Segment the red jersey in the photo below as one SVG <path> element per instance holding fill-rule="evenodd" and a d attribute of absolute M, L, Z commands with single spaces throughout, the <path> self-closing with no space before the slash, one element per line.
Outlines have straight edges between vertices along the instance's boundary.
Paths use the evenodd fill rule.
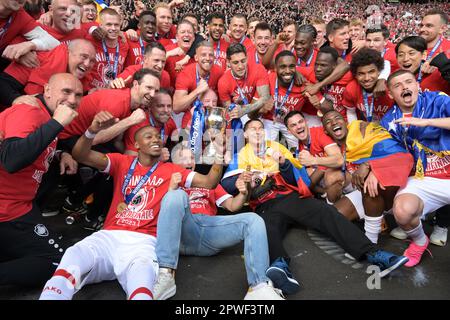
<path fill-rule="evenodd" d="M 231 73 L 231 69 L 226 71 L 219 81 L 218 86 L 219 98 L 222 103 L 228 102 L 226 101 L 234 102 L 236 96 L 240 99 L 242 104 L 242 98 L 241 93 L 248 101 L 249 104 L 255 95 L 258 86 L 268 85 L 269 81 L 267 72 L 264 67 L 260 65 L 257 65 L 253 68 L 248 68 L 247 77 L 244 79 L 235 79 Z"/>
<path fill-rule="evenodd" d="M 184 54 L 185 55 L 176 56 L 172 56 L 166 59 L 165 70 L 169 73 L 171 81 L 171 88 L 175 88 L 176 79 L 180 71 L 176 71 L 175 67 L 177 62 L 183 59 L 186 55 Z M 195 62 L 194 58 L 190 58 L 188 62 L 184 67 L 183 69 L 187 67 L 190 64 L 196 63 Z M 169 51 L 176 48 L 177 46 L 176 44 L 172 44 L 165 50 Z"/>
<path fill-rule="evenodd" d="M 177 90 L 183 90 L 189 93 L 193 91 L 197 88 L 197 75 L 198 65 L 196 62 L 195 64 L 191 64 L 185 67 L 179 74 L 176 81 L 175 88 Z M 217 91 L 217 84 L 220 78 L 223 74 L 223 70 L 218 66 L 213 64 L 209 74 L 208 83 L 210 89 Z"/>
<path fill-rule="evenodd" d="M 92 87 L 101 88 L 108 88 L 110 82 L 116 78 L 118 74 L 122 72 L 124 68 L 124 64 L 127 57 L 129 48 L 127 43 L 123 43 L 122 41 L 118 40 L 117 45 L 118 47 L 111 48 L 106 46 L 107 55 L 105 52 L 103 45 L 104 42 L 94 41 L 96 40 L 90 39 L 96 50 L 96 62 L 93 67 L 91 73 L 92 78 L 91 85 Z M 115 67 L 117 63 L 117 68 Z"/>
<path fill-rule="evenodd" d="M 445 94 L 450 94 L 450 84 L 444 79 L 442 77 L 439 71 L 440 70 L 436 70 L 430 74 L 425 74 L 421 75 L 423 76 L 422 80 L 420 84 L 422 91 L 441 91 L 447 93 Z M 417 74 L 416 79 L 419 78 Z"/>
<path fill-rule="evenodd" d="M 127 67 L 133 65 L 142 65 L 144 59 L 144 55 L 145 47 L 146 47 L 148 43 L 140 37 L 138 41 L 134 41 L 130 40 L 127 36 L 127 41 L 129 48 L 129 50 L 127 58 L 125 62 L 125 67 Z"/>
<path fill-rule="evenodd" d="M 426 170 L 424 175 L 430 177 L 441 179 L 450 179 L 450 156 L 448 155 L 447 155 L 442 158 L 436 155 L 428 154 L 427 155 L 427 165 Z"/>
<path fill-rule="evenodd" d="M 70 32 L 66 33 L 62 33 L 58 30 L 52 27 L 44 25 L 39 24 L 40 26 L 52 36 L 59 41 L 63 43 L 68 43 L 72 40 L 77 39 L 82 39 L 87 37 L 89 33 L 89 29 L 96 24 L 94 23 L 82 23 L 80 27 L 81 28 L 71 30 Z"/>
<path fill-rule="evenodd" d="M 176 37 L 176 33 L 177 27 L 176 25 L 172 25 L 168 33 L 159 35 L 161 34 L 156 33 L 156 38 L 158 41 L 162 39 L 175 39 Z"/>
<path fill-rule="evenodd" d="M 343 115 L 345 119 L 347 119 L 346 108 L 342 105 L 343 95 L 346 86 L 354 79 L 350 71 L 345 73 L 341 78 L 325 88 L 322 88 L 321 91 L 324 96 L 333 102 L 334 109 Z M 314 73 L 314 68 L 310 67 L 308 68 L 299 68 L 299 70 L 309 81 L 313 83 L 317 83 L 316 77 Z M 316 115 L 316 109 L 314 111 L 313 115 Z M 304 111 L 308 114 L 310 112 Z"/>
<path fill-rule="evenodd" d="M 189 188 L 195 173 L 171 163 L 159 163 L 156 169 L 132 200 L 124 211 L 118 212 L 117 208 L 120 203 L 125 201 L 122 192 L 122 188 L 125 178 L 132 163 L 135 157 L 116 153 L 111 153 L 107 155 L 109 161 L 109 165 L 105 172 L 111 175 L 114 181 L 114 190 L 111 205 L 107 215 L 103 229 L 108 230 L 124 230 L 138 232 L 154 236 L 156 236 L 157 222 L 162 199 L 168 191 L 172 174 L 178 172 L 182 173 L 182 185 Z M 151 168 L 143 166 L 138 162 L 128 185 L 125 191 L 127 195 L 131 193 L 141 179 Z"/>
<path fill-rule="evenodd" d="M 33 30 L 38 25 L 34 19 L 21 7 L 18 11 L 14 12 L 7 18 L 0 18 L 0 53 L 7 46 L 19 35 L 23 35 Z"/>
<path fill-rule="evenodd" d="M 247 64 L 249 69 L 251 69 L 255 67 L 255 65 L 261 65 L 267 71 L 266 67 L 263 65 L 262 60 L 257 52 L 256 47 L 251 47 L 247 52 Z"/>
<path fill-rule="evenodd" d="M 121 78 L 125 80 L 131 76 L 130 80 L 127 83 L 128 86 L 131 86 L 132 82 L 132 78 L 136 72 L 142 69 L 142 65 L 138 64 L 134 65 L 132 65 L 127 67 L 123 72 L 118 75 L 117 78 Z M 170 77 L 167 71 L 163 70 L 162 69 L 160 80 L 160 87 L 163 88 L 167 88 L 165 89 L 171 88 L 171 84 Z"/>
<path fill-rule="evenodd" d="M 43 175 L 47 172 L 54 155 L 56 148 L 57 139 L 54 139 L 47 147 L 44 151 L 33 163 L 13 174 L 8 173 L 0 166 L 0 222 L 10 221 L 19 217 L 29 212 L 32 208 L 32 203 L 41 182 Z M 0 131 L 6 139 L 14 137 L 21 138 L 25 138 L 34 132 L 40 127 L 51 119 L 51 117 L 45 106 L 38 100 L 39 107 L 23 104 L 14 105 L 0 114 Z"/>
<path fill-rule="evenodd" d="M 252 48 L 256 47 L 255 46 L 251 39 L 246 36 L 244 36 L 243 42 L 242 39 L 239 41 L 234 40 L 236 39 L 231 38 L 231 43 L 238 43 L 238 42 L 242 44 L 246 49 L 248 53 Z"/>
<path fill-rule="evenodd" d="M 221 206 L 224 201 L 233 197 L 226 192 L 220 184 L 216 188 L 212 190 L 203 188 L 182 188 L 188 195 L 189 199 L 190 209 L 192 214 L 203 214 L 211 216 L 215 216 L 217 213 L 217 207 Z"/>
<path fill-rule="evenodd" d="M 343 95 L 342 103 L 344 107 L 354 109 L 355 107 L 358 111 L 358 119 L 367 121 L 366 111 L 364 105 L 363 90 L 355 78 L 347 85 Z M 378 98 L 373 98 L 372 93 L 367 93 L 367 104 L 370 108 L 373 99 L 373 106 L 372 121 L 381 121 L 382 118 L 387 112 L 394 104 L 394 102 L 388 95 L 388 91 L 387 88 L 384 95 Z"/>
<path fill-rule="evenodd" d="M 442 39 L 440 44 L 431 57 L 428 58 L 433 48 L 428 48 L 427 51 L 427 60 L 430 60 L 442 52 L 448 52 L 450 49 L 450 41 L 445 38 L 446 37 L 440 36 L 441 38 Z"/>
<path fill-rule="evenodd" d="M 309 137 L 310 145 L 304 145 L 300 140 L 299 142 L 298 151 L 306 150 L 310 152 L 311 155 L 318 157 L 325 157 L 327 156 L 325 148 L 329 146 L 336 145 L 336 142 L 332 140 L 332 138 L 326 134 L 323 127 L 312 127 L 308 129 L 309 131 Z M 319 165 L 320 169 L 325 170 L 328 168 Z"/>
<path fill-rule="evenodd" d="M 299 67 L 314 67 L 316 59 L 317 59 L 317 55 L 319 51 L 315 47 L 312 53 L 312 57 L 311 55 L 309 55 L 303 59 L 296 57 L 297 65 Z"/>
<path fill-rule="evenodd" d="M 294 110 L 301 111 L 306 104 L 310 108 L 316 109 L 310 104 L 309 100 L 302 95 L 303 86 L 300 87 L 294 84 L 290 93 L 289 97 L 286 99 L 284 104 L 282 106 L 282 102 L 289 88 L 284 87 L 278 82 L 278 107 L 280 111 L 279 115 L 281 116 L 278 119 L 282 120 L 287 113 Z M 275 113 L 275 103 L 276 99 L 275 95 L 275 91 L 277 79 L 277 75 L 276 72 L 270 72 L 269 75 L 269 79 L 270 93 L 274 101 L 274 106 L 272 110 L 262 115 L 264 119 L 272 120 L 276 120 Z"/>
<path fill-rule="evenodd" d="M 396 71 L 400 69 L 400 68 L 397 61 L 395 50 L 395 45 L 394 47 L 390 47 L 386 46 L 385 49 L 383 57 L 385 61 L 386 60 L 390 62 L 391 70 L 391 74 Z"/>
<path fill-rule="evenodd" d="M 220 41 L 214 42 L 210 39 L 213 43 L 215 60 L 214 58 L 214 64 L 222 68 L 223 71 L 226 71 L 227 67 L 227 60 L 226 53 L 228 46 L 229 48 L 229 43 L 223 39 L 218 40 Z"/>
<path fill-rule="evenodd" d="M 152 123 L 148 117 L 144 121 L 131 127 L 125 131 L 123 139 L 125 147 L 125 150 L 129 150 L 137 152 L 137 150 L 135 147 L 135 139 L 134 137 L 136 132 L 142 127 L 152 125 L 153 119 Z M 164 132 L 164 137 L 162 137 L 162 140 L 165 145 L 168 139 L 177 128 L 174 121 L 171 117 L 164 125 L 164 127 L 157 127 L 162 135 Z"/>
<path fill-rule="evenodd" d="M 109 111 L 115 118 L 123 119 L 131 115 L 131 94 L 130 89 L 124 89 L 120 90 L 116 89 L 106 89 L 97 91 L 82 98 L 80 105 L 77 111 L 78 115 L 62 132 L 59 137 L 62 139 L 66 139 L 73 136 L 78 136 L 84 133 L 91 124 L 96 114 L 101 111 Z"/>

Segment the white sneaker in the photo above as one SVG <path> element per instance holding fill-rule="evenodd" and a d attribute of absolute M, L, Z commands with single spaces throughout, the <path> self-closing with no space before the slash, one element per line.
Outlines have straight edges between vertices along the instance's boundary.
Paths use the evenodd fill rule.
<path fill-rule="evenodd" d="M 153 291 L 153 296 L 154 300 L 166 300 L 174 296 L 176 292 L 176 288 L 175 281 L 174 277 L 170 270 L 166 268 L 160 268 L 157 282 L 155 284 Z"/>
<path fill-rule="evenodd" d="M 395 227 L 390 233 L 391 236 L 398 239 L 403 240 L 405 240 L 407 237 L 407 235 L 405 231 L 399 227 Z"/>
<path fill-rule="evenodd" d="M 444 227 L 440 227 L 437 225 L 435 225 L 433 229 L 433 231 L 430 237 L 430 242 L 438 246 L 445 246 L 447 241 L 447 239 L 448 229 Z"/>
<path fill-rule="evenodd" d="M 249 288 L 248 292 L 244 298 L 244 300 L 285 300 L 281 290 L 274 288 L 271 282 L 270 281 L 268 282 L 262 283 L 253 288 Z"/>

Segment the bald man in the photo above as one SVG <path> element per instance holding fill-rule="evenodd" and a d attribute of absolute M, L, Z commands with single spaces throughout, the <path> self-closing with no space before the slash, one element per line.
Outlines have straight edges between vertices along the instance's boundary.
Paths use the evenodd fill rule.
<path fill-rule="evenodd" d="M 73 173 L 77 170 L 70 155 L 66 153 L 58 155 L 56 151 L 57 136 L 77 115 L 76 111 L 82 96 L 82 84 L 73 74 L 61 73 L 51 77 L 44 90 L 44 94 L 39 96 L 38 106 L 23 104 L 17 104 L 0 114 L 0 135 L 3 139 L 0 148 L 0 262 L 0 285 L 42 285 L 53 273 L 64 251 L 61 239 L 47 228 L 42 220 L 41 213 L 35 203 L 36 193 L 46 172 L 55 156 L 60 160 L 61 173 Z"/>
<path fill-rule="evenodd" d="M 91 89 L 88 79 L 89 74 L 95 63 L 95 48 L 89 40 L 77 39 L 68 44 L 62 44 L 48 52 L 43 52 L 38 54 L 40 66 L 32 69 L 24 66 L 19 63 L 14 62 L 5 69 L 4 73 L 0 73 L 0 105 L 7 106 L 11 105 L 13 100 L 24 93 L 31 95 L 36 94 L 40 94 L 44 92 L 44 86 L 53 74 L 66 72 L 70 73 L 83 82 L 83 92 L 87 92 Z"/>

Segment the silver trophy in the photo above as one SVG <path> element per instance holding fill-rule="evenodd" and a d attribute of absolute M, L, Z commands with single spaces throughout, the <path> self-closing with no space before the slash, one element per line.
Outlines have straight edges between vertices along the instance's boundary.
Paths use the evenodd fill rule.
<path fill-rule="evenodd" d="M 225 131 L 227 125 L 226 116 L 226 108 L 218 107 L 207 107 L 207 113 L 205 121 L 206 125 L 206 131 L 208 135 L 211 142 L 207 148 L 205 154 L 205 159 L 211 160 L 207 162 L 213 161 L 216 153 L 213 142 L 215 137 L 218 135 L 222 135 Z"/>

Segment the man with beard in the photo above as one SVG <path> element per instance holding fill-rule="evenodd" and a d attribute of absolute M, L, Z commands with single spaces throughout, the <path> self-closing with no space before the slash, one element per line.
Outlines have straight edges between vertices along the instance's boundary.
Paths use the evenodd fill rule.
<path fill-rule="evenodd" d="M 444 34 L 447 28 L 448 22 L 448 14 L 440 10 L 433 9 L 426 12 L 421 21 L 420 25 L 419 35 L 424 38 L 427 44 L 427 53 L 426 60 L 422 67 L 424 73 L 429 73 L 436 70 L 431 66 L 429 64 L 433 58 L 437 55 L 442 52 L 447 52 L 450 48 L 450 41 L 445 38 Z"/>
<path fill-rule="evenodd" d="M 175 113 L 183 112 L 189 109 L 200 96 L 209 89 L 217 90 L 217 84 L 223 73 L 223 69 L 214 64 L 214 56 L 213 45 L 207 41 L 203 41 L 197 46 L 196 50 L 195 59 L 196 63 L 188 65 L 178 76 L 175 87 L 175 92 L 173 98 L 173 108 Z"/>
<path fill-rule="evenodd" d="M 280 133 L 286 138 L 289 149 L 298 147 L 298 140 L 289 132 L 284 123 L 284 119 L 287 114 L 293 110 L 300 111 L 305 107 L 311 109 L 324 109 L 332 107 L 329 101 L 324 100 L 320 93 L 307 99 L 302 93 L 303 87 L 303 78 L 298 70 L 296 70 L 296 63 L 294 54 L 290 51 L 285 50 L 279 53 L 275 60 L 276 72 L 269 73 L 269 79 L 270 93 L 274 101 L 274 108 L 263 114 L 263 121 L 266 131 L 267 136 L 274 141 L 278 141 L 278 137 Z M 320 104 L 324 104 L 323 108 Z"/>
<path fill-rule="evenodd" d="M 22 91 L 29 95 L 43 93 L 45 85 L 53 74 L 66 72 L 70 73 L 83 82 L 83 91 L 86 92 L 90 89 L 89 82 L 89 74 L 95 62 L 95 50 L 92 44 L 86 40 L 79 39 L 71 42 L 69 45 L 63 44 L 48 52 L 42 52 L 38 54 L 39 60 L 39 67 L 31 69 L 16 62 L 11 63 L 0 75 L 0 105 L 6 106 L 10 106 L 16 98 L 22 95 Z"/>
<path fill-rule="evenodd" d="M 441 92 L 420 92 L 419 84 L 414 74 L 407 70 L 398 70 L 389 77 L 388 84 L 390 94 L 397 104 L 385 115 L 381 123 L 397 141 L 404 145 L 414 156 L 415 177 L 410 177 L 405 188 L 400 189 L 394 201 L 393 212 L 399 227 L 403 229 L 412 241 L 404 254 L 411 260 L 404 266 L 413 267 L 419 263 L 429 244 L 429 238 L 425 235 L 421 221 L 426 215 L 450 203 L 449 193 L 450 159 L 449 155 L 450 145 L 450 98 Z"/>
<path fill-rule="evenodd" d="M 170 77 L 167 71 L 164 69 L 166 61 L 166 52 L 164 47 L 158 42 L 152 42 L 146 46 L 144 54 L 144 59 L 142 64 L 133 65 L 128 67 L 115 79 L 110 83 L 110 87 L 120 89 L 124 88 L 128 86 L 132 83 L 133 75 L 138 71 L 142 69 L 148 69 L 152 70 L 158 74 L 159 76 L 161 88 L 171 89 L 171 84 Z"/>
<path fill-rule="evenodd" d="M 247 143 L 238 154 L 237 163 L 230 164 L 221 184 L 229 194 L 237 194 L 234 182 L 239 178 L 237 174 L 247 170 L 252 172 L 252 181 L 253 194 L 249 202 L 251 208 L 265 220 L 268 239 L 271 266 L 267 269 L 266 274 L 273 282 L 275 287 L 281 289 L 286 294 L 293 294 L 299 290 L 300 286 L 291 273 L 289 267 L 290 258 L 283 245 L 283 241 L 289 226 L 299 224 L 319 231 L 331 237 L 348 252 L 357 259 L 368 259 L 369 263 L 376 264 L 381 268 L 380 277 L 384 277 L 390 272 L 404 264 L 408 260 L 404 257 L 400 257 L 379 249 L 354 225 L 343 217 L 335 208 L 321 201 L 311 198 L 311 194 L 307 186 L 309 179 L 304 169 L 286 148 L 273 141 L 266 141 L 263 123 L 257 119 L 252 119 L 243 127 Z"/>
<path fill-rule="evenodd" d="M 214 64 L 220 66 L 224 72 L 227 68 L 226 54 L 229 43 L 222 38 L 222 37 L 225 32 L 225 19 L 224 15 L 218 12 L 213 12 L 215 13 L 210 14 L 207 19 L 209 36 L 209 42 L 213 43 L 214 49 Z"/>
<path fill-rule="evenodd" d="M 267 52 L 273 41 L 272 36 L 272 30 L 269 24 L 264 22 L 260 22 L 262 23 L 257 24 L 254 31 L 254 44 L 255 46 L 247 50 L 248 63 L 249 68 L 253 68 L 254 64 L 260 64 L 264 66 L 263 61 L 264 57 Z"/>
<path fill-rule="evenodd" d="M 334 205 L 348 220 L 364 219 L 365 234 L 373 243 L 377 243 L 379 234 L 382 227 L 383 213 L 392 208 L 392 202 L 398 189 L 405 186 L 413 164 L 413 159 L 403 146 L 396 141 L 377 123 L 369 123 L 361 121 L 355 121 L 347 127 L 346 123 L 341 114 L 333 110 L 325 114 L 323 118 L 324 128 L 327 134 L 338 144 L 346 160 L 340 172 L 339 183 L 335 184 L 337 197 Z"/>
<path fill-rule="evenodd" d="M 0 247 L 0 285 L 14 285 L 30 286 L 41 285 L 53 272 L 61 257 L 65 247 L 59 236 L 47 228 L 36 203 L 36 194 L 44 176 L 48 170 L 56 152 L 57 136 L 77 115 L 76 111 L 82 96 L 82 86 L 79 80 L 69 73 L 53 75 L 45 87 L 44 94 L 40 96 L 37 105 L 17 104 L 0 114 L 0 135 L 2 139 L 0 146 L 0 236 L 2 245 Z M 75 173 L 77 168 L 68 161 L 67 154 L 61 155 L 61 172 Z"/>

